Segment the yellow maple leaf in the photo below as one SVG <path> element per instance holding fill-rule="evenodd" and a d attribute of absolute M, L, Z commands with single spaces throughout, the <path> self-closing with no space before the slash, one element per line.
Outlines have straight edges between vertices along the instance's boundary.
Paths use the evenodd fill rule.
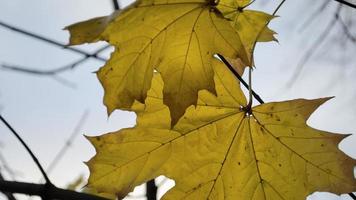
<path fill-rule="evenodd" d="M 314 191 L 327 191 L 339 194 L 356 190 L 356 184 L 353 174 L 353 168 L 356 162 L 347 156 L 336 147 L 345 135 L 333 134 L 311 128 L 305 123 L 314 110 L 329 98 L 310 100 L 300 99 L 289 101 L 263 104 L 255 107 L 250 111 L 245 111 L 246 101 L 237 81 L 218 60 L 214 61 L 216 96 L 204 90 L 199 92 L 197 107 L 191 106 L 172 130 L 171 126 L 168 107 L 163 104 L 162 97 L 163 84 L 159 76 L 155 76 L 145 104 L 135 103 L 133 109 L 138 115 L 136 127 L 122 130 L 89 139 L 96 149 L 97 153 L 88 163 L 91 173 L 87 186 L 94 188 L 99 192 L 111 193 L 123 197 L 136 186 L 160 175 L 164 175 L 175 180 L 176 185 L 164 195 L 163 199 L 190 199 L 194 200 L 205 199 L 274 199 L 301 200 Z"/>
<path fill-rule="evenodd" d="M 213 70 L 211 66 L 213 55 L 220 54 L 232 59 L 240 59 L 244 66 L 251 66 L 250 47 L 255 42 L 252 38 L 255 34 L 256 28 L 240 27 L 244 26 L 253 26 L 257 24 L 247 24 L 251 21 L 242 21 L 237 17 L 231 20 L 224 17 L 218 9 L 216 3 L 212 0 L 142 0 L 121 11 L 116 12 L 110 16 L 97 18 L 66 27 L 71 32 L 70 44 L 73 45 L 104 40 L 115 46 L 115 51 L 105 66 L 101 68 L 97 74 L 105 90 L 104 102 L 110 114 L 114 109 L 130 109 L 135 99 L 143 103 L 150 86 L 154 68 L 161 73 L 164 83 L 163 95 L 164 103 L 169 107 L 173 126 L 184 113 L 186 108 L 196 104 L 198 90 L 206 89 L 215 95 L 215 90 L 213 78 Z M 250 16 L 256 21 L 261 19 L 263 23 L 271 18 L 255 18 L 259 12 L 254 12 L 252 16 L 246 10 L 246 16 Z"/>

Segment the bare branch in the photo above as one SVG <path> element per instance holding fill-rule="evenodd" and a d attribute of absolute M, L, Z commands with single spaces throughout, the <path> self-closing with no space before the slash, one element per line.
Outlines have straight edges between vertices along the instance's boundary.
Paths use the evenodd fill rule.
<path fill-rule="evenodd" d="M 53 75 L 64 72 L 65 71 L 73 69 L 80 64 L 86 61 L 90 56 L 89 57 L 85 57 L 78 60 L 70 64 L 66 65 L 65 66 L 50 70 L 40 70 L 26 67 L 22 66 L 18 66 L 6 64 L 2 64 L 1 66 L 3 69 L 15 71 L 19 72 L 28 73 L 36 75 Z M 97 50 L 97 51 L 89 55 L 95 56 L 102 52 L 103 51 L 109 48 L 111 46 L 106 46 Z"/>
<path fill-rule="evenodd" d="M 283 5 L 286 1 L 287 0 L 282 0 L 278 5 L 272 14 L 274 17 L 276 15 L 279 10 Z M 267 23 L 266 27 L 268 25 Z"/>
<path fill-rule="evenodd" d="M 356 9 L 356 5 L 351 3 L 344 0 L 334 0 L 338 2 L 339 2 L 339 3 L 350 7 Z"/>
<path fill-rule="evenodd" d="M 118 0 L 112 0 L 113 4 L 115 10 L 119 10 L 120 8 Z"/>
<path fill-rule="evenodd" d="M 155 180 L 153 179 L 149 181 L 146 184 L 146 194 L 147 200 L 156 200 L 157 198 L 157 187 L 155 183 Z"/>
<path fill-rule="evenodd" d="M 287 88 L 289 88 L 293 86 L 293 85 L 299 77 L 304 68 L 305 65 L 319 48 L 321 45 L 329 35 L 333 28 L 334 28 L 337 21 L 337 12 L 338 14 L 340 12 L 341 6 L 338 6 L 338 7 L 335 13 L 336 13 L 335 15 L 328 25 L 326 26 L 324 30 L 315 41 L 304 54 L 302 58 L 299 62 L 292 77 L 286 85 Z"/>
<path fill-rule="evenodd" d="M 316 20 L 318 15 L 320 15 L 330 3 L 330 1 L 326 1 L 322 3 L 318 9 L 317 9 L 309 16 L 307 20 L 305 20 L 304 24 L 303 22 L 301 26 L 300 25 L 300 29 L 301 31 L 306 29 L 311 23 L 312 25 L 312 22 Z M 309 6 L 308 4 L 307 6 Z"/>
<path fill-rule="evenodd" d="M 51 173 L 57 164 L 61 159 L 64 155 L 68 149 L 72 144 L 75 139 L 80 132 L 80 130 L 85 122 L 89 114 L 89 110 L 85 110 L 76 126 L 73 131 L 72 133 L 65 143 L 65 144 L 57 154 L 49 165 L 49 166 L 46 171 L 47 171 L 48 174 Z"/>
<path fill-rule="evenodd" d="M 7 161 L 1 152 L 0 153 L 0 161 L 5 172 L 6 171 L 8 175 L 9 173 L 10 178 L 15 179 L 15 174 L 18 172 L 16 172 L 10 168 L 8 163 Z"/>
<path fill-rule="evenodd" d="M 13 31 L 26 35 L 30 37 L 53 45 L 59 47 L 69 50 L 73 52 L 81 54 L 86 56 L 87 57 L 92 57 L 99 60 L 106 61 L 106 59 L 98 56 L 99 55 L 93 55 L 84 51 L 74 48 L 62 43 L 48 38 L 19 28 L 0 21 L 0 26 L 4 27 Z"/>
<path fill-rule="evenodd" d="M 8 192 L 3 192 L 3 193 L 8 199 L 9 200 L 16 200 L 16 199 L 13 195 L 12 193 Z M 4 179 L 0 171 L 0 181 L 4 181 Z"/>
<path fill-rule="evenodd" d="M 52 185 L 52 184 L 45 171 L 40 163 L 37 158 L 28 146 L 20 136 L 8 122 L 0 115 L 0 121 L 2 121 L 11 132 L 20 142 L 24 147 L 30 155 L 33 160 L 34 161 L 41 172 L 46 181 L 47 186 L 48 185 Z"/>
<path fill-rule="evenodd" d="M 341 25 L 343 31 L 347 38 L 352 42 L 356 42 L 356 36 L 354 36 L 351 32 L 349 28 L 346 24 L 341 17 L 339 13 L 338 14 L 337 12 L 336 17 L 338 21 Z"/>
<path fill-rule="evenodd" d="M 247 90 L 249 87 L 249 86 L 238 73 L 234 70 L 233 66 L 231 66 L 231 65 L 222 55 L 218 54 L 217 55 L 220 60 L 221 58 L 221 60 L 235 76 L 243 85 Z M 258 94 L 253 90 L 251 90 L 251 92 L 254 98 L 261 104 L 265 103 L 264 102 Z"/>
<path fill-rule="evenodd" d="M 56 199 L 57 200 L 107 200 L 109 199 L 88 194 L 72 191 L 58 188 L 52 185 L 42 184 L 38 184 L 26 183 L 10 181 L 0 181 L 0 191 L 4 192 L 17 193 L 40 196 L 41 197 L 48 200 Z"/>
<path fill-rule="evenodd" d="M 356 197 L 354 193 L 348 193 L 349 196 L 354 200 L 356 200 Z"/>
<path fill-rule="evenodd" d="M 76 87 L 77 87 L 75 83 L 64 78 L 60 77 L 56 75 L 51 76 L 49 77 L 61 84 L 72 89 L 76 89 Z"/>

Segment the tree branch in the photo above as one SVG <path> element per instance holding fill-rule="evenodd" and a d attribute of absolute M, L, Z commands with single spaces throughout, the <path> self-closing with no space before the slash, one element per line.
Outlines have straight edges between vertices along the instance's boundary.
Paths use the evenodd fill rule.
<path fill-rule="evenodd" d="M 120 8 L 118 1 L 119 0 L 112 0 L 114 9 L 117 10 L 121 9 Z"/>
<path fill-rule="evenodd" d="M 353 35 L 349 28 L 340 15 L 340 13 L 336 13 L 336 17 L 340 24 L 344 33 L 349 40 L 354 43 L 356 42 L 356 36 Z"/>
<path fill-rule="evenodd" d="M 351 3 L 344 0 L 335 0 L 336 2 L 340 2 L 339 3 L 350 7 L 356 9 L 356 5 Z"/>
<path fill-rule="evenodd" d="M 355 194 L 351 192 L 352 193 L 348 193 L 349 196 L 354 200 L 356 200 L 356 198 Z"/>
<path fill-rule="evenodd" d="M 10 178 L 15 179 L 15 174 L 18 172 L 16 172 L 10 168 L 8 163 L 7 161 L 1 152 L 0 153 L 0 161 L 2 165 L 3 170 L 7 172 L 9 174 Z"/>
<path fill-rule="evenodd" d="M 66 44 L 60 43 L 62 42 L 55 41 L 51 39 L 30 32 L 13 26 L 0 21 L 0 26 L 4 27 L 13 31 L 26 35 L 30 37 L 53 45 L 59 47 L 69 50 L 73 52 L 81 54 L 86 56 L 87 57 L 92 57 L 99 60 L 106 61 L 106 59 L 98 56 L 99 55 L 93 55 L 84 51 L 71 47 Z"/>
<path fill-rule="evenodd" d="M 82 126 L 88 117 L 89 115 L 89 111 L 87 110 L 85 110 L 70 136 L 66 141 L 65 144 L 56 155 L 50 163 L 46 171 L 49 175 L 51 173 L 57 164 L 65 154 L 68 149 L 72 144 L 74 141 L 76 137 L 80 132 L 80 130 L 82 127 Z"/>
<path fill-rule="evenodd" d="M 3 192 L 3 193 L 8 199 L 9 200 L 16 200 L 16 199 L 13 195 L 12 193 L 8 192 Z M 4 181 L 4 179 L 1 173 L 0 174 L 0 181 Z"/>
<path fill-rule="evenodd" d="M 222 61 L 235 76 L 242 84 L 246 89 L 249 89 L 249 86 L 243 79 L 234 69 L 231 65 L 222 55 L 218 54 L 217 53 L 218 58 L 222 60 Z M 253 90 L 251 90 L 253 97 L 261 104 L 265 103 L 264 102 L 258 94 Z"/>
<path fill-rule="evenodd" d="M 4 192 L 15 193 L 25 194 L 30 195 L 34 195 L 42 197 L 46 196 L 46 200 L 50 200 L 54 199 L 59 200 L 107 200 L 109 199 L 88 194 L 58 188 L 52 185 L 42 184 L 25 183 L 12 181 L 0 181 L 0 191 Z"/>
<path fill-rule="evenodd" d="M 28 146 L 20 136 L 8 122 L 0 115 L 0 121 L 2 121 L 11 132 L 17 138 L 27 151 L 30 155 L 33 160 L 41 172 L 46 181 L 47 186 L 48 185 L 52 185 L 52 184 L 45 171 L 40 163 L 37 158 Z"/>
<path fill-rule="evenodd" d="M 149 181 L 146 184 L 146 194 L 147 200 L 156 200 L 157 198 L 157 187 L 155 183 L 155 180 L 153 179 Z"/>
<path fill-rule="evenodd" d="M 318 37 L 311 46 L 307 49 L 302 57 L 299 61 L 296 67 L 292 77 L 288 82 L 286 85 L 286 88 L 291 88 L 297 80 L 302 72 L 304 68 L 306 63 L 311 59 L 329 35 L 334 27 L 338 19 L 338 14 L 341 10 L 341 6 L 338 6 L 333 17 L 333 18 L 325 28 L 324 30 Z"/>
<path fill-rule="evenodd" d="M 14 71 L 31 74 L 38 75 L 43 75 L 47 76 L 49 75 L 53 75 L 64 72 L 65 71 L 74 69 L 75 67 L 84 62 L 90 57 L 94 57 L 96 56 L 103 51 L 109 48 L 110 47 L 109 45 L 101 48 L 96 51 L 88 56 L 86 56 L 75 61 L 74 62 L 64 66 L 57 68 L 49 70 L 40 70 L 26 67 L 22 66 L 18 66 L 6 64 L 1 64 L 0 67 L 4 69 Z"/>

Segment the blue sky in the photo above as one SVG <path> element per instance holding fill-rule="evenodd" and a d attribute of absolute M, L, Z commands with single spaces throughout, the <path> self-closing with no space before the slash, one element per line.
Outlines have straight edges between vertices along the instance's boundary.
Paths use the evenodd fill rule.
<path fill-rule="evenodd" d="M 356 133 L 356 107 L 354 103 L 356 98 L 354 65 L 351 61 L 342 63 L 327 59 L 342 49 L 332 48 L 326 44 L 306 66 L 300 77 L 292 88 L 285 88 L 299 59 L 316 38 L 332 17 L 332 12 L 337 4 L 332 2 L 315 22 L 304 31 L 301 26 L 313 9 L 316 9 L 322 0 L 309 1 L 305 0 L 297 1 L 288 0 L 277 15 L 281 16 L 271 23 L 271 27 L 276 31 L 279 42 L 259 44 L 255 53 L 256 65 L 253 75 L 253 87 L 265 101 L 279 101 L 297 98 L 314 98 L 330 96 L 336 96 L 319 109 L 311 118 L 308 123 L 315 128 L 341 133 Z M 104 63 L 91 59 L 73 70 L 60 74 L 59 78 L 69 81 L 71 86 L 65 85 L 50 77 L 31 76 L 0 69 L 0 112 L 16 129 L 30 146 L 46 168 L 71 134 L 83 113 L 88 109 L 89 115 L 80 132 L 89 135 L 98 135 L 124 127 L 129 127 L 135 125 L 135 114 L 117 110 L 108 118 L 102 102 L 103 90 L 93 73 Z M 113 8 L 110 0 L 63 0 L 52 1 L 38 0 L 30 1 L 12 0 L 0 2 L 0 20 L 64 43 L 68 41 L 68 32 L 61 30 L 67 25 L 94 17 L 111 14 Z M 0 27 L 0 63 L 12 64 L 40 69 L 51 69 L 73 62 L 82 56 L 27 37 Z M 73 143 L 64 157 L 49 176 L 57 186 L 65 186 L 81 174 L 88 177 L 88 171 L 83 163 L 96 153 L 81 133 Z M 36 167 L 20 145 L 2 124 L 0 124 L 0 152 L 7 160 L 10 167 L 17 172 L 16 181 L 36 182 L 42 178 Z M 356 159 L 356 135 L 353 135 L 341 142 L 340 148 L 352 157 Z M 253 7 L 262 9 L 271 13 L 278 3 L 277 0 L 267 4 L 257 0 Z M 347 196 L 338 197 L 334 195 L 316 194 L 308 199 L 348 199 Z M 90 45 L 83 45 L 76 48 L 92 52 L 105 43 Z M 100 56 L 108 57 L 111 50 L 109 49 Z M 129 3 L 122 1 L 121 5 Z M 5 198 L 0 195 L 0 200 Z"/>

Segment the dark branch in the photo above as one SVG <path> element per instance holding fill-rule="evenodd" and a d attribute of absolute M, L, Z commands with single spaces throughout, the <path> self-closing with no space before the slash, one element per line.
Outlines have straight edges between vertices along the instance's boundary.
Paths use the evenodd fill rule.
<path fill-rule="evenodd" d="M 109 48 L 111 46 L 107 45 L 109 46 L 105 46 L 99 49 L 93 53 L 88 57 L 86 56 L 75 61 L 74 62 L 69 64 L 55 69 L 47 70 L 40 70 L 26 67 L 22 66 L 17 66 L 13 65 L 3 64 L 1 66 L 3 69 L 15 71 L 19 72 L 32 74 L 37 75 L 44 75 L 46 76 L 51 75 L 55 75 L 59 73 L 65 72 L 65 71 L 74 69 L 76 67 L 84 62 L 88 60 L 89 57 L 93 57 L 98 55 L 100 53 Z"/>
<path fill-rule="evenodd" d="M 155 183 L 155 180 L 153 179 L 149 181 L 146 184 L 146 194 L 147 200 L 156 200 L 157 198 L 157 187 Z"/>
<path fill-rule="evenodd" d="M 356 200 L 356 197 L 354 193 L 348 193 L 349 196 L 354 200 Z"/>
<path fill-rule="evenodd" d="M 282 0 L 278 5 L 272 14 L 274 17 L 276 15 L 279 10 L 283 5 L 286 1 L 287 0 Z M 268 22 L 266 26 L 270 23 Z"/>
<path fill-rule="evenodd" d="M 38 196 L 43 197 L 45 196 L 47 200 L 53 200 L 51 199 L 62 200 L 107 200 L 109 199 L 88 194 L 72 191 L 58 188 L 52 185 L 27 183 L 8 181 L 0 181 L 0 191 L 5 192 L 25 194 L 30 195 L 34 195 Z"/>
<path fill-rule="evenodd" d="M 243 85 L 246 89 L 249 89 L 249 86 L 243 79 L 235 70 L 231 65 L 222 55 L 218 54 L 217 55 L 228 68 Z M 255 99 L 261 104 L 265 103 L 264 102 L 258 94 L 252 90 L 252 94 Z"/>
<path fill-rule="evenodd" d="M 119 0 L 112 0 L 113 4 L 115 10 L 119 10 L 120 8 L 118 1 Z"/>
<path fill-rule="evenodd" d="M 99 60 L 106 61 L 106 59 L 98 56 L 99 55 L 93 55 L 84 51 L 74 48 L 70 47 L 67 45 L 62 43 L 39 35 L 13 26 L 0 21 L 0 26 L 4 27 L 13 31 L 26 35 L 30 37 L 53 45 L 59 47 L 84 55 L 87 57 L 92 57 Z"/>
<path fill-rule="evenodd" d="M 346 1 L 342 0 L 334 0 L 342 4 L 350 7 L 356 9 L 356 5 Z"/>
<path fill-rule="evenodd" d="M 37 166 L 41 172 L 46 181 L 47 186 L 48 185 L 52 185 L 52 184 L 46 173 L 37 158 L 28 146 L 20 136 L 8 122 L 0 115 L 0 121 L 2 121 L 6 126 L 20 142 L 24 147 L 30 155 Z"/>
<path fill-rule="evenodd" d="M 16 200 L 16 199 L 13 195 L 12 193 L 8 192 L 3 192 L 3 193 L 8 199 L 9 200 Z M 0 181 L 4 181 L 4 179 L 1 173 L 0 174 Z"/>

